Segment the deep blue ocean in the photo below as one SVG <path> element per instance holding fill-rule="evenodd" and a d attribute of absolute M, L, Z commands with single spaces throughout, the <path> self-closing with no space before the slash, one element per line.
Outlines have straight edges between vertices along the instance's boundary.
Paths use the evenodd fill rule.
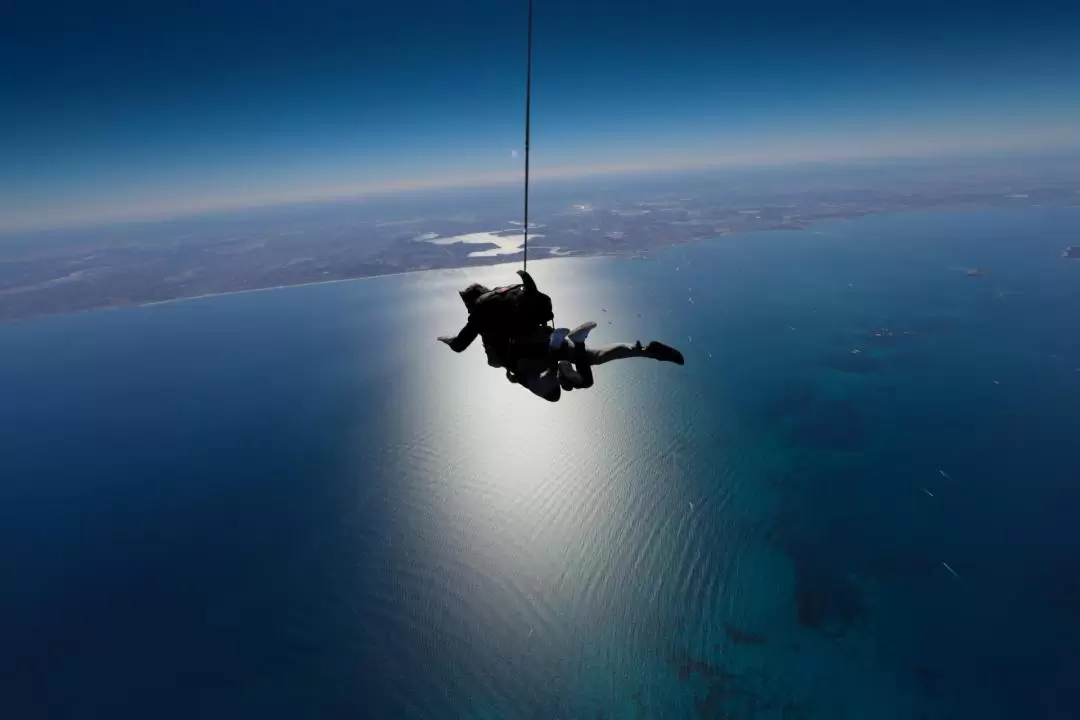
<path fill-rule="evenodd" d="M 1080 243 L 1080 207 L 881 216 L 790 231 L 738 235 L 658 252 L 653 260 L 565 259 L 529 263 L 564 326 L 595 318 L 594 342 L 661 339 L 685 351 L 685 368 L 637 358 L 596 368 L 597 386 L 546 404 L 487 366 L 479 345 L 458 356 L 434 340 L 465 321 L 456 291 L 471 281 L 510 283 L 516 266 L 422 273 L 56 317 L 0 326 L 0 717 L 7 719 L 635 718 L 836 719 L 1080 718 L 1080 262 L 1061 258 L 1064 246 Z"/>

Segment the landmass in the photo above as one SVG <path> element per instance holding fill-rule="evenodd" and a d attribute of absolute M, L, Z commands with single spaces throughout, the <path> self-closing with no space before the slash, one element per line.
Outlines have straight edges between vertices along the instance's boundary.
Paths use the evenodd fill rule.
<path fill-rule="evenodd" d="M 142 304 L 208 295 L 425 270 L 489 265 L 521 260 L 520 187 L 504 187 L 255 209 L 162 221 L 0 236 L 0 322 L 68 312 Z M 1080 205 L 1080 162 L 1049 164 L 924 165 L 795 167 L 597 180 L 587 179 L 538 186 L 531 203 L 529 258 L 603 256 L 646 258 L 657 248 L 715 240 L 736 234 L 763 231 L 798 231 L 873 214 L 914 211 L 956 211 L 1044 205 Z M 1080 257 L 1080 246 L 1065 250 L 1066 257 Z M 985 274 L 976 267 L 968 275 Z"/>
<path fill-rule="evenodd" d="M 1071 246 L 1067 247 L 1062 256 L 1069 259 L 1080 259 L 1080 245 L 1076 246 Z"/>

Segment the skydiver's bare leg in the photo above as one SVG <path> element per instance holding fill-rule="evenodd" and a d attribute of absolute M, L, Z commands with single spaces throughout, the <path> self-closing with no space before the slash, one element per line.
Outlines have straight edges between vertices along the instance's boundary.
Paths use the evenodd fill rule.
<path fill-rule="evenodd" d="M 568 340 L 557 355 L 558 359 L 573 362 L 587 384 L 591 384 L 591 374 L 588 370 L 588 366 L 599 365 L 618 360 L 634 358 L 647 358 L 683 365 L 684 361 L 682 353 L 667 345 L 654 341 L 645 346 L 640 343 L 617 343 L 591 347 L 576 345 Z"/>
<path fill-rule="evenodd" d="M 623 359 L 638 358 L 647 358 L 684 365 L 684 359 L 681 352 L 665 344 L 654 341 L 645 346 L 640 343 L 617 343 L 588 348 L 584 343 L 575 343 L 568 338 L 558 350 L 553 351 L 553 357 L 558 360 L 558 373 L 561 386 L 564 390 L 585 389 L 593 386 L 594 380 L 592 366 Z"/>
<path fill-rule="evenodd" d="M 592 365 L 598 365 L 617 360 L 633 358 L 647 358 L 667 362 L 671 362 L 682 365 L 684 361 L 682 353 L 671 347 L 653 340 L 647 346 L 642 346 L 640 342 L 632 343 L 618 343 L 586 348 L 584 361 Z"/>
<path fill-rule="evenodd" d="M 616 360 L 637 357 L 647 357 L 645 350 L 639 343 L 635 344 L 625 343 L 605 345 L 590 349 L 583 344 L 575 344 L 568 340 L 561 350 L 560 356 L 569 359 L 561 359 L 558 364 L 561 384 L 564 389 L 587 389 L 594 385 L 593 365 L 602 364 Z"/>
<path fill-rule="evenodd" d="M 591 365 L 599 365 L 618 360 L 639 357 L 645 357 L 643 346 L 639 343 L 616 343 L 590 347 L 586 348 L 583 360 Z"/>

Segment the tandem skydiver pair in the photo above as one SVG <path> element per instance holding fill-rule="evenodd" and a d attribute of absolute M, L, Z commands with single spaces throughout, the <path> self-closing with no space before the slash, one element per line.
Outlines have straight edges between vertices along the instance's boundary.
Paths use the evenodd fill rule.
<path fill-rule="evenodd" d="M 538 396 L 552 402 L 558 402 L 562 392 L 588 388 L 594 384 L 592 367 L 621 359 L 646 358 L 683 365 L 684 359 L 681 351 L 657 341 L 613 344 L 591 347 L 585 342 L 597 323 L 590 321 L 573 328 L 554 328 L 551 297 L 539 291 L 528 271 L 518 270 L 522 283 L 490 289 L 480 284 L 473 284 L 459 292 L 468 312 L 468 320 L 456 336 L 439 336 L 439 340 L 459 354 L 480 337 L 490 366 L 505 369 L 507 381 L 522 385 Z"/>

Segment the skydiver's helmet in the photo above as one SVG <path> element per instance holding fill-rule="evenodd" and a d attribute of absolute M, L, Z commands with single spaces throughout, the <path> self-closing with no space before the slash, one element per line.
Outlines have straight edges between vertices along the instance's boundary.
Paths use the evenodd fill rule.
<path fill-rule="evenodd" d="M 463 290 L 458 292 L 469 312 L 472 312 L 477 301 L 480 297 L 490 292 L 490 289 L 478 283 L 474 283 Z"/>

